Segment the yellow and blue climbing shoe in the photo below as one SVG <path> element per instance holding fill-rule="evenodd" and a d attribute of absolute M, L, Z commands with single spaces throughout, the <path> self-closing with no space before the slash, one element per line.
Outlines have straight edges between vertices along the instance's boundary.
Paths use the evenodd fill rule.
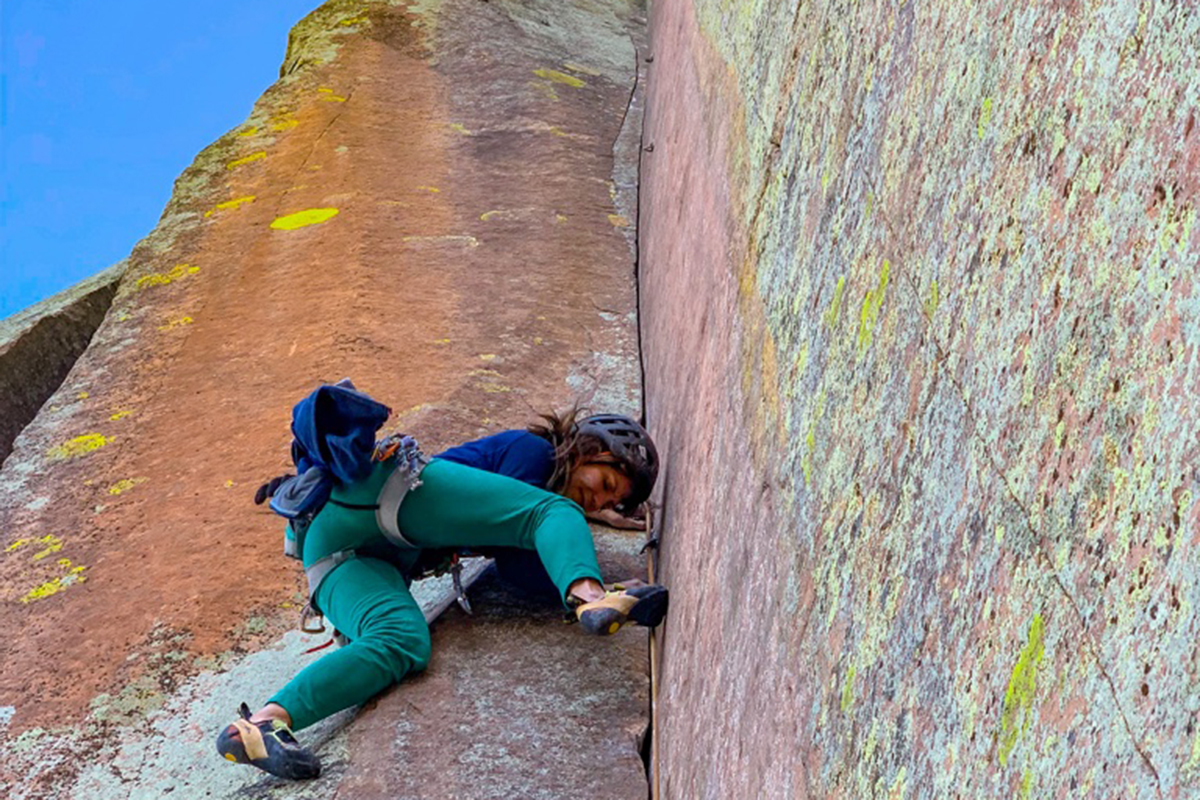
<path fill-rule="evenodd" d="M 652 628 L 660 623 L 667 612 L 669 597 L 668 588 L 655 584 L 645 584 L 608 592 L 603 599 L 579 605 L 575 609 L 576 617 L 586 631 L 596 635 L 608 635 L 614 633 L 624 624 L 633 623 Z"/>
<path fill-rule="evenodd" d="M 240 717 L 221 732 L 217 739 L 217 750 L 223 757 L 232 762 L 252 765 L 273 775 L 292 780 L 311 779 L 319 776 L 321 769 L 318 758 L 298 743 L 289 726 L 280 720 L 250 722 L 251 715 L 247 705 L 242 703 L 239 710 Z"/>

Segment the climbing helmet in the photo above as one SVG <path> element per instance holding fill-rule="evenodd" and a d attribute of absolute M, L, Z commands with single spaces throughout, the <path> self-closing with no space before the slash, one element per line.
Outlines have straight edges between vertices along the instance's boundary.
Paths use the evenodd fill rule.
<path fill-rule="evenodd" d="M 627 416 L 616 414 L 601 414 L 588 417 L 577 423 L 576 434 L 594 437 L 602 442 L 607 450 L 627 467 L 626 471 L 633 485 L 632 493 L 619 505 L 624 511 L 631 511 L 635 509 L 649 497 L 657 477 L 659 466 L 657 451 L 649 434 L 639 423 Z"/>

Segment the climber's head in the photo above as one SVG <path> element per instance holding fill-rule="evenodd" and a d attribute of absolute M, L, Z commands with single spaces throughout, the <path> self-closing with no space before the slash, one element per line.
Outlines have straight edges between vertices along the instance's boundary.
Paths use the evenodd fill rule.
<path fill-rule="evenodd" d="M 611 507 L 630 513 L 648 498 L 657 476 L 658 466 L 657 452 L 649 435 L 639 423 L 624 415 L 606 414 L 583 417 L 577 407 L 561 415 L 551 414 L 542 415 L 545 425 L 532 425 L 529 430 L 555 446 L 555 469 L 547 488 L 574 500 L 589 513 Z"/>

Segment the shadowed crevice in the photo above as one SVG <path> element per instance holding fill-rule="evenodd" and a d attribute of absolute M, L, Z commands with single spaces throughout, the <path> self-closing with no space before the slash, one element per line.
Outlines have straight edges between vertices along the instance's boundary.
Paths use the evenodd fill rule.
<path fill-rule="evenodd" d="M 111 306 L 119 284 L 118 275 L 102 284 L 71 302 L 47 313 L 6 344 L 0 344 L 0 423 L 0 464 L 11 453 L 16 437 L 35 417 L 42 406 L 61 385 L 80 356 L 84 353 Z"/>

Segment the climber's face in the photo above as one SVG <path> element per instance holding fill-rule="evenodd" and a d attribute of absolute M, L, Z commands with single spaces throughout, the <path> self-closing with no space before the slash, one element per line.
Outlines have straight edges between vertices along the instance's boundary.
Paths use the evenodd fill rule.
<path fill-rule="evenodd" d="M 578 504 L 588 513 L 613 508 L 631 494 L 633 490 L 632 481 L 607 459 L 612 459 L 611 454 L 603 453 L 576 466 L 563 492 L 564 495 Z"/>

